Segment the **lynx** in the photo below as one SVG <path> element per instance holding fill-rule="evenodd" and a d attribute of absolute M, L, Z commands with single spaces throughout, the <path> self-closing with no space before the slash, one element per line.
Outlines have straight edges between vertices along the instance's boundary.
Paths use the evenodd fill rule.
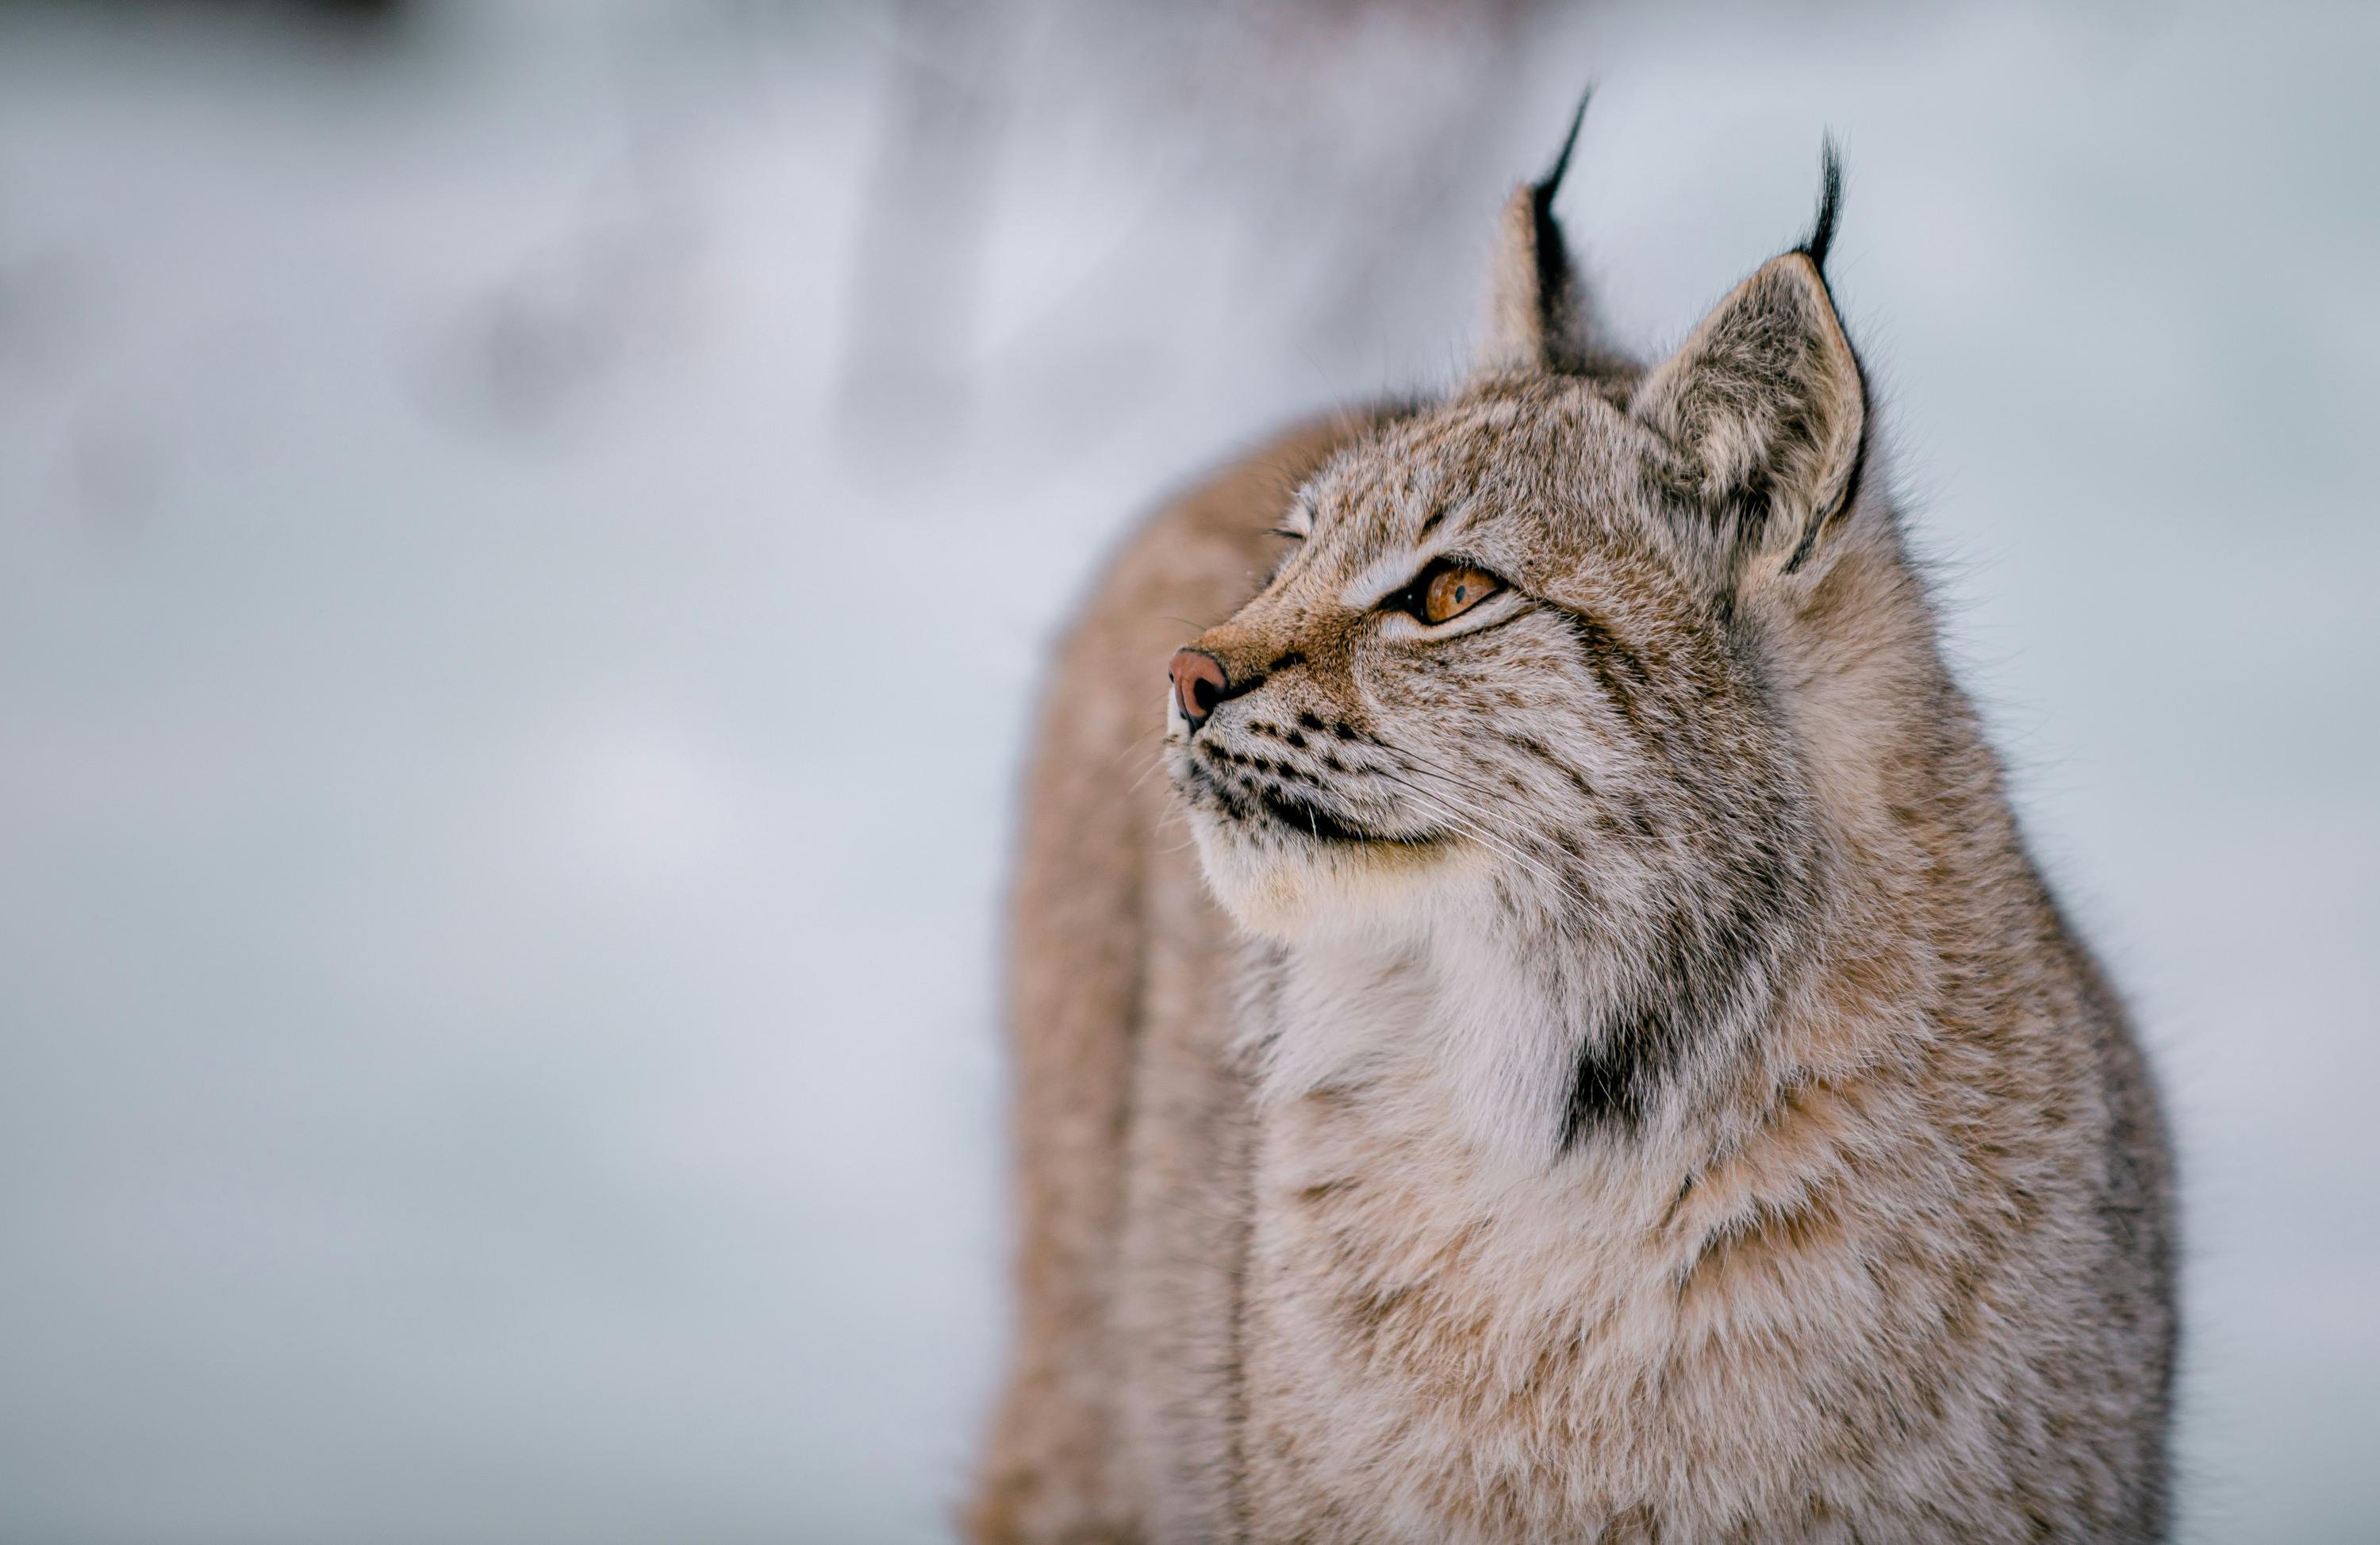
<path fill-rule="evenodd" d="M 966 1526 L 975 1540 L 1415 1542 L 2141 1541 L 2163 1538 L 2174 1319 L 2170 1160 L 2153 1086 L 2121 1007 L 2029 861 L 1975 714 L 1944 666 L 1926 589 L 1886 488 L 1868 393 L 1825 277 L 1840 187 L 1831 149 L 1814 234 L 1742 281 L 1666 360 L 1645 367 L 1607 344 L 1550 211 L 1570 143 L 1546 177 L 1515 190 L 1499 227 L 1485 358 L 1445 399 L 1345 413 L 1285 433 L 1165 507 L 1123 552 L 1064 647 L 1043 710 L 1014 906 L 1011 998 L 1019 1174 L 1018 1339 Z M 1227 618 L 1184 643 L 1174 617 Z"/>

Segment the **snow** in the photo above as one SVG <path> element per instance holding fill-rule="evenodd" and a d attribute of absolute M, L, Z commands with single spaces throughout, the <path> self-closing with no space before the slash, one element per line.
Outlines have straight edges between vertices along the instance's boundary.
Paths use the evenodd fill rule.
<path fill-rule="evenodd" d="M 1663 344 L 1807 219 L 1822 128 L 1839 135 L 1852 175 L 1835 274 L 1951 604 L 1964 671 L 1998 729 L 2040 852 L 2140 1010 L 2179 1121 L 2191 1212 L 2183 1537 L 2344 1542 L 2380 1531 L 2368 1436 L 2380 1422 L 2380 1136 L 2366 1093 L 2380 1077 L 2380 824 L 2369 578 L 2380 554 L 2362 441 L 2380 407 L 2377 19 L 2343 9 L 1585 10 L 1532 22 L 1524 46 L 1374 22 L 1268 76 L 1244 33 L 1082 6 L 1018 6 L 976 27 L 979 195 L 926 332 L 859 305 L 904 69 L 950 70 L 876 9 L 613 5 L 427 7 L 369 37 L 210 9 L 0 12 L 0 1537 L 57 1540 L 900 1540 L 944 1538 L 999 1353 L 1002 1233 L 996 909 L 1026 710 L 1044 645 L 1135 507 L 1293 411 L 1447 379 L 1475 316 L 1480 249 L 1503 190 L 1543 161 L 1582 78 L 1600 82 L 1564 211 L 1627 337 Z M 871 397 L 869 326 L 914 352 Z"/>

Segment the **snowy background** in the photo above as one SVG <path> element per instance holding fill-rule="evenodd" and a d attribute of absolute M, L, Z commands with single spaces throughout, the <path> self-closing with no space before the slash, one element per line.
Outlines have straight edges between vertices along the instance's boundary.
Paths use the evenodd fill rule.
<path fill-rule="evenodd" d="M 999 1353 L 1001 1064 L 992 1016 L 996 907 L 1026 708 L 1043 649 L 1105 546 L 1160 489 L 1299 409 L 1450 379 L 1462 360 L 1496 204 L 1546 157 L 1581 81 L 1600 85 L 1563 210 L 1626 336 L 1662 345 L 1805 224 L 1825 127 L 1851 168 L 1837 289 L 1884 390 L 1898 469 L 1954 605 L 1961 659 L 2012 761 L 2037 847 L 2136 1004 L 2171 1093 L 2190 1191 L 2184 1537 L 2341 1543 L 2380 1539 L 2380 797 L 2371 442 L 2380 413 L 2380 13 L 2342 9 L 1711 7 L 1399 0 L 1202 6 L 621 4 L 0 6 L 0 1541 L 897 1541 L 943 1539 Z"/>

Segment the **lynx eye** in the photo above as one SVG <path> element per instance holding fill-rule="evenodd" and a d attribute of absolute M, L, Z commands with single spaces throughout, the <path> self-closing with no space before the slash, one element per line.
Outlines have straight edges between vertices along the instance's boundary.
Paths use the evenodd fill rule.
<path fill-rule="evenodd" d="M 1423 623 L 1433 625 L 1445 623 L 1479 603 L 1503 588 L 1500 580 L 1481 569 L 1459 564 L 1450 564 L 1428 572 L 1419 584 L 1412 611 Z"/>

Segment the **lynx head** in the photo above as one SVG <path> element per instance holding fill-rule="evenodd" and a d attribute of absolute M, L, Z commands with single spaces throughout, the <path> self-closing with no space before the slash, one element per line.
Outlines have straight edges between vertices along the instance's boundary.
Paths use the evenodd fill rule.
<path fill-rule="evenodd" d="M 1485 358 L 1463 389 L 1385 428 L 1319 471 L 1282 517 L 1294 546 L 1256 599 L 1174 657 L 1168 756 L 1213 890 L 1245 929 L 1277 940 L 1434 938 L 1454 926 L 1530 942 L 1533 957 L 1572 961 L 1569 989 L 1613 1050 L 1605 1089 L 1570 1097 L 1630 1110 L 1645 1042 L 1757 990 L 1814 900 L 1818 839 L 1793 704 L 1829 574 L 1850 547 L 1892 547 L 1888 512 L 1856 497 L 1866 422 L 1864 385 L 1823 275 L 1840 187 L 1831 148 L 1814 235 L 1742 281 L 1664 363 L 1642 369 L 1604 347 L 1549 208 L 1569 145 L 1548 176 L 1514 191 L 1500 225 Z"/>

